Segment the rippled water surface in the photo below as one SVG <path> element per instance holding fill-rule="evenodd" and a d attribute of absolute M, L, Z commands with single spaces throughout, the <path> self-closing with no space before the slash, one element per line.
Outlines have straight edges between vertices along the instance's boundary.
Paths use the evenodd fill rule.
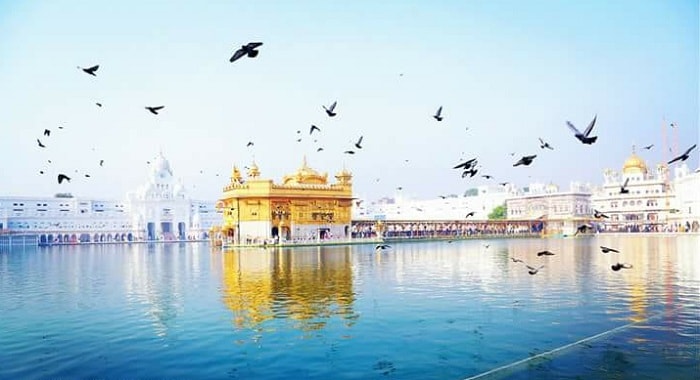
<path fill-rule="evenodd" d="M 46 248 L 0 248 L 0 378 L 252 378 L 259 379 L 330 378 L 465 379 L 469 378 L 562 379 L 698 379 L 700 368 L 700 236 L 658 237 L 627 237 L 597 236 L 573 239 L 433 242 L 395 244 L 387 251 L 375 251 L 371 245 L 282 249 L 252 249 L 222 252 L 203 244 L 73 246 Z M 545 266 L 533 276 L 523 264 L 513 262 L 510 257 L 519 258 L 534 267 Z M 633 264 L 633 268 L 615 272 L 609 267 L 619 261 Z M 619 248 L 621 253 L 600 253 L 599 245 Z M 556 255 L 537 257 L 537 251 L 548 249 Z"/>

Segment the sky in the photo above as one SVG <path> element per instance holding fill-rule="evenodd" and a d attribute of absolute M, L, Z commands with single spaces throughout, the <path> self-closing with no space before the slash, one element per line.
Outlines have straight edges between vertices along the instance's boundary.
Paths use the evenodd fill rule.
<path fill-rule="evenodd" d="M 571 180 L 600 185 L 605 167 L 619 170 L 634 146 L 650 167 L 667 160 L 699 141 L 699 1 L 517 1 L 228 1 L 0 1 L 0 196 L 51 196 L 60 191 L 83 197 L 118 199 L 147 181 L 148 163 L 161 150 L 194 199 L 214 200 L 219 198 L 235 163 L 241 170 L 255 160 L 263 177 L 279 182 L 284 175 L 296 171 L 305 155 L 310 167 L 332 176 L 344 167 L 353 173 L 353 193 L 366 200 L 395 195 L 399 186 L 404 197 L 423 199 L 445 194 L 462 194 L 466 189 L 508 181 L 524 187 L 531 182 L 555 183 L 566 189 Z M 597 114 L 595 145 L 582 145 L 564 123 L 568 120 L 582 130 Z M 467 158 L 478 158 L 481 173 L 495 178 L 465 178 L 451 167 Z M 228 62 L 230 57 L 242 44 L 263 41 L 257 57 Z M 527 167 L 512 167 L 518 157 L 537 153 L 534 163 Z M 321 107 L 336 101 L 337 116 L 329 118 Z M 77 69 L 100 64 L 95 78 Z M 697 148 L 687 162 L 692 169 L 699 167 Z M 58 172 L 74 177 L 70 183 L 57 184 Z M 539 149 L 539 136 L 555 147 L 553 151 Z M 165 105 L 157 116 L 143 107 Z M 441 105 L 443 121 L 431 117 Z M 312 123 L 322 130 L 309 137 Z M 352 147 L 362 135 L 362 150 Z M 37 137 L 47 146 L 40 149 Z"/>

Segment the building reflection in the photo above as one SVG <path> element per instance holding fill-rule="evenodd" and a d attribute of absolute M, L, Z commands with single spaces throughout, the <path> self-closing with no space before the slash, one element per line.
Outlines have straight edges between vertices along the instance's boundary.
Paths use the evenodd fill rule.
<path fill-rule="evenodd" d="M 237 328 L 256 328 L 263 323 L 272 319 L 287 319 L 295 321 L 296 327 L 304 331 L 321 329 L 335 316 L 349 326 L 358 318 L 353 309 L 354 298 L 351 247 L 316 247 L 294 249 L 274 248 L 254 250 L 225 251 L 220 253 L 222 266 L 222 294 L 223 302 L 234 314 L 234 323 Z"/>

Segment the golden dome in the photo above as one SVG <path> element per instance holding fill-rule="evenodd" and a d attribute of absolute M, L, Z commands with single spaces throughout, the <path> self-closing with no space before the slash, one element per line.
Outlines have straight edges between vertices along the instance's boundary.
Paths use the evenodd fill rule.
<path fill-rule="evenodd" d="M 634 149 L 632 154 L 625 162 L 623 166 L 622 173 L 625 174 L 647 174 L 647 167 L 644 161 L 640 157 L 635 154 Z"/>
<path fill-rule="evenodd" d="M 231 182 L 234 183 L 240 183 L 242 179 L 240 171 L 236 165 L 234 165 L 233 168 L 231 175 Z"/>
<path fill-rule="evenodd" d="M 327 184 L 327 173 L 321 174 L 307 165 L 306 157 L 304 157 L 302 165 L 295 173 L 284 176 L 283 181 L 283 185 L 294 184 L 321 184 L 319 185 Z"/>
<path fill-rule="evenodd" d="M 336 174 L 335 177 L 339 183 L 343 184 L 347 184 L 351 183 L 352 177 L 352 173 L 349 171 L 344 167 L 341 171 Z"/>
<path fill-rule="evenodd" d="M 258 167 L 254 161 L 253 162 L 249 168 L 247 173 L 250 178 L 255 178 L 259 177 L 260 173 Z"/>

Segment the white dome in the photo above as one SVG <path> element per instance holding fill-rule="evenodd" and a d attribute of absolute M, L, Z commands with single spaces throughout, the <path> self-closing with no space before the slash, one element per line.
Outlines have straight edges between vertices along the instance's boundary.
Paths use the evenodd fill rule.
<path fill-rule="evenodd" d="M 163 155 L 161 151 L 155 159 L 152 165 L 152 171 L 153 177 L 159 179 L 163 179 L 172 177 L 172 170 L 170 166 L 169 162 Z"/>

